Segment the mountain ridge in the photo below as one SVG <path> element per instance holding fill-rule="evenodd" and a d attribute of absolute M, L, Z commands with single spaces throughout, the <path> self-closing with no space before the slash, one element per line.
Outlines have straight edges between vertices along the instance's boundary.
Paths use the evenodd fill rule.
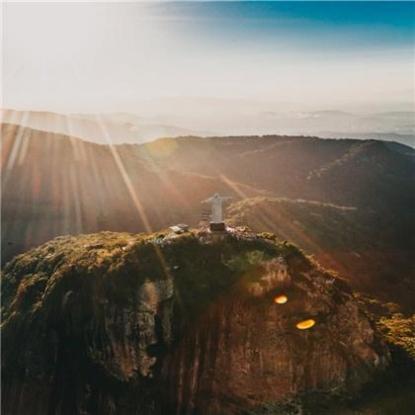
<path fill-rule="evenodd" d="M 355 113 L 338 110 L 316 110 L 296 111 L 288 105 L 277 105 L 276 111 L 272 111 L 273 103 L 245 103 L 241 105 L 230 102 L 202 100 L 192 104 L 192 100 L 178 103 L 173 100 L 160 105 L 149 103 L 138 108 L 138 114 L 125 112 L 95 114 L 91 113 L 76 113 L 66 114 L 43 111 L 24 111 L 8 109 L 2 109 L 3 121 L 57 133 L 62 133 L 79 136 L 90 141 L 105 143 L 111 140 L 115 143 L 126 142 L 145 142 L 162 137 L 186 135 L 211 136 L 244 135 L 266 135 L 275 134 L 317 136 L 327 138 L 383 139 L 387 141 L 396 141 L 415 148 L 415 137 L 412 111 L 377 112 L 371 113 L 367 112 Z M 181 107 L 181 113 L 177 112 L 177 107 Z M 213 130 L 212 125 L 217 125 Z"/>
<path fill-rule="evenodd" d="M 414 247 L 414 156 L 384 142 L 352 140 L 330 140 L 314 138 L 277 136 L 235 137 L 188 137 L 161 139 L 141 145 L 128 144 L 109 146 L 92 144 L 69 136 L 62 140 L 62 136 L 3 124 L 2 180 L 3 184 L 2 257 L 4 263 L 15 255 L 59 235 L 89 233 L 104 230 L 138 232 L 161 229 L 176 223 L 187 223 L 195 227 L 202 220 L 203 206 L 200 202 L 216 192 L 232 196 L 229 220 L 233 217 L 239 202 L 259 197 L 315 201 L 321 205 L 310 205 L 310 209 L 303 209 L 299 202 L 291 202 L 291 209 L 283 209 L 285 221 L 281 222 L 281 203 L 265 210 L 258 204 L 258 216 L 245 223 L 257 231 L 280 231 L 307 225 L 308 236 L 319 242 L 313 249 L 302 236 L 300 227 L 288 237 L 311 253 L 321 255 L 324 244 L 321 233 L 342 250 L 329 250 L 336 261 L 324 264 L 344 274 L 343 264 L 348 263 L 347 279 L 358 289 L 364 288 L 368 293 L 387 298 L 387 292 L 381 293 L 377 287 L 389 280 L 388 287 L 401 280 L 392 297 L 406 307 L 414 307 L 408 299 L 413 291 L 414 269 L 410 261 L 411 251 Z M 354 207 L 358 210 L 354 214 L 330 216 L 325 204 Z M 365 243 L 359 243 L 360 261 L 353 260 L 356 248 L 348 234 Z M 322 219 L 317 226 L 309 226 L 317 213 Z M 376 230 L 376 236 L 369 240 L 364 234 L 372 235 L 372 229 Z M 253 217 L 247 203 L 245 217 Z M 324 172 L 319 177 L 311 172 Z M 335 228 L 327 230 L 327 222 Z M 351 240 L 348 246 L 343 240 Z"/>

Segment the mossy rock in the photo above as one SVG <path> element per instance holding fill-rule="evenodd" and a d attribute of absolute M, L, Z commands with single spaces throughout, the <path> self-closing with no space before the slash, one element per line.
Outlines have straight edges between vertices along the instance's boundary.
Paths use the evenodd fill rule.
<path fill-rule="evenodd" d="M 321 268 L 292 244 L 278 241 L 273 235 L 259 235 L 246 231 L 232 231 L 223 235 L 213 235 L 204 230 L 195 230 L 178 235 L 167 231 L 151 234 L 105 233 L 60 237 L 17 257 L 7 264 L 2 275 L 3 293 L 2 309 L 3 383 L 3 400 L 7 413 L 19 415 L 23 413 L 68 415 L 83 414 L 159 415 L 169 413 L 184 413 L 215 415 L 242 413 L 243 408 L 256 407 L 262 402 L 275 402 L 274 408 L 283 408 L 281 401 L 294 391 L 300 392 L 310 387 L 354 391 L 387 365 L 388 353 L 346 284 L 331 273 Z M 312 317 L 318 323 L 310 330 L 298 330 L 297 322 Z M 276 305 L 273 298 L 283 290 L 290 300 L 283 306 Z"/>

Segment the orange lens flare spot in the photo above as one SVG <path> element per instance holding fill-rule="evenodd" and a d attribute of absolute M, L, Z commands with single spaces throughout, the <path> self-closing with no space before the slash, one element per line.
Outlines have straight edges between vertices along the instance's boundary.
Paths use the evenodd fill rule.
<path fill-rule="evenodd" d="M 311 319 L 309 319 L 301 321 L 296 324 L 297 329 L 301 330 L 305 330 L 310 328 L 314 326 L 316 324 L 315 320 Z"/>
<path fill-rule="evenodd" d="M 285 295 L 279 295 L 274 298 L 274 303 L 279 304 L 283 304 L 287 303 L 288 299 L 289 298 Z"/>

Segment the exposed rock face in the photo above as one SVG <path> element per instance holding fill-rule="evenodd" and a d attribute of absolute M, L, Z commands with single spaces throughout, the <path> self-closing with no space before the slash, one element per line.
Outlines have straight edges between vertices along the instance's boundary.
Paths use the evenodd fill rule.
<path fill-rule="evenodd" d="M 240 413 L 241 408 L 255 407 L 264 402 L 276 401 L 312 390 L 355 390 L 370 379 L 374 369 L 385 366 L 386 356 L 382 347 L 376 343 L 374 330 L 351 296 L 334 287 L 335 280 L 313 269 L 292 276 L 284 262 L 273 259 L 264 263 L 264 275 L 256 282 L 246 284 L 247 290 L 234 293 L 229 297 L 223 298 L 209 310 L 200 323 L 184 336 L 172 359 L 173 365 L 167 368 L 167 376 L 171 377 L 170 384 L 175 386 L 168 402 L 177 397 L 176 408 L 177 413 L 201 413 L 205 414 Z M 311 330 L 298 330 L 295 325 L 310 316 L 317 322 Z M 273 303 L 274 296 L 281 293 L 287 294 L 288 302 L 280 305 Z"/>
<path fill-rule="evenodd" d="M 308 260 L 296 248 L 254 235 L 234 233 L 221 240 L 212 240 L 207 234 L 200 232 L 174 237 L 159 234 L 149 236 L 106 233 L 57 239 L 15 259 L 5 269 L 3 284 L 3 407 L 6 414 L 149 414 L 198 414 L 215 415 L 238 414 L 249 408 L 295 396 L 306 391 L 356 391 L 388 363 L 388 352 L 352 295 L 343 283 Z M 316 324 L 302 331 L 295 326 L 308 318 Z M 286 296 L 286 302 L 279 304 L 273 300 L 280 295 Z"/>

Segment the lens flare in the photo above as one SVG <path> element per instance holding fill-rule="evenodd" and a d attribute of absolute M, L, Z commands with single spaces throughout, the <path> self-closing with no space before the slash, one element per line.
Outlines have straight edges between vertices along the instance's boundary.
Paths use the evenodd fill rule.
<path fill-rule="evenodd" d="M 288 299 L 289 298 L 285 295 L 279 295 L 274 298 L 274 303 L 279 304 L 283 304 L 287 303 Z"/>
<path fill-rule="evenodd" d="M 305 330 L 310 328 L 314 326 L 316 324 L 315 320 L 311 319 L 309 319 L 301 321 L 296 324 L 297 329 L 301 330 Z"/>

